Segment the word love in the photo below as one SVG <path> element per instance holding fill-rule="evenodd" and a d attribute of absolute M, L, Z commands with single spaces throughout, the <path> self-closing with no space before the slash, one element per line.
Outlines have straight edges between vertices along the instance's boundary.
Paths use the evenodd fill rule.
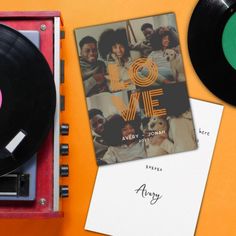
<path fill-rule="evenodd" d="M 150 204 L 153 205 L 160 199 L 162 198 L 162 195 L 158 194 L 154 192 L 148 191 L 146 188 L 146 184 L 141 185 L 138 189 L 135 190 L 136 194 L 139 194 L 143 197 L 141 198 L 148 198 L 152 199 L 150 200 Z"/>
<path fill-rule="evenodd" d="M 140 87 L 147 87 L 153 85 L 157 81 L 158 69 L 156 64 L 150 60 L 143 58 L 139 58 L 132 63 L 128 70 L 129 80 L 123 81 L 120 77 L 119 67 L 115 64 L 109 64 L 108 69 L 110 77 L 110 85 L 112 92 L 128 89 L 131 84 L 136 85 Z M 134 120 L 136 113 L 139 101 L 141 98 L 144 108 L 145 117 L 162 116 L 168 115 L 166 109 L 158 109 L 159 103 L 157 97 L 161 96 L 165 93 L 162 88 L 157 89 L 147 90 L 140 92 L 131 92 L 130 99 L 127 106 L 120 97 L 112 95 L 112 101 L 114 105 L 118 110 L 125 121 Z M 148 72 L 146 76 L 142 75 L 141 71 L 143 70 L 144 67 Z"/>

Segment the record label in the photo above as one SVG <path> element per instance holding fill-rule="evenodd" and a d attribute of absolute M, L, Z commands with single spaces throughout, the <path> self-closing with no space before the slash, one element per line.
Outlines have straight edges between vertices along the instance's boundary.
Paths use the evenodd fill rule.
<path fill-rule="evenodd" d="M 234 69 L 236 69 L 236 14 L 234 13 L 230 18 L 226 24 L 223 33 L 222 41 L 222 45 L 224 52 L 225 56 L 227 60 Z"/>

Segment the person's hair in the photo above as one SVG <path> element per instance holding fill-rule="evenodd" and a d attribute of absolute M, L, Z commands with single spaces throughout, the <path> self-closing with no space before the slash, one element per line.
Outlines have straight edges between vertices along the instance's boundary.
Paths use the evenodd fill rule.
<path fill-rule="evenodd" d="M 122 140 L 122 128 L 123 128 L 128 124 L 129 124 L 134 128 L 135 132 L 135 134 L 138 134 L 139 139 L 142 138 L 142 131 L 140 130 L 141 122 L 140 116 L 136 114 L 136 116 L 134 120 L 126 121 L 120 115 L 116 114 L 108 118 L 106 123 L 104 127 L 104 135 L 103 137 L 104 139 L 108 145 L 109 146 L 120 146 L 126 142 Z"/>
<path fill-rule="evenodd" d="M 91 120 L 94 116 L 99 115 L 103 116 L 103 112 L 101 110 L 97 109 L 90 109 L 88 112 L 89 116 L 89 120 Z"/>
<path fill-rule="evenodd" d="M 94 38 L 90 36 L 85 36 L 87 37 L 82 38 L 79 43 L 80 48 L 81 50 L 84 45 L 85 44 L 92 43 L 97 44 L 96 38 L 95 40 Z"/>
<path fill-rule="evenodd" d="M 141 31 L 143 31 L 148 28 L 149 28 L 153 29 L 153 25 L 149 23 L 146 23 L 141 26 Z"/>
<path fill-rule="evenodd" d="M 172 29 L 168 31 L 165 31 L 161 33 L 160 30 L 157 29 L 151 36 L 150 41 L 151 47 L 152 45 L 153 50 L 161 50 L 163 46 L 162 45 L 162 39 L 166 36 L 168 36 L 170 42 L 168 48 L 173 48 L 178 46 L 179 45 L 179 41 L 176 35 L 176 31 L 175 33 L 173 29 Z"/>
<path fill-rule="evenodd" d="M 168 116 L 177 117 L 181 116 L 184 113 L 190 109 L 190 104 L 189 102 L 188 93 L 186 89 L 186 85 L 184 82 L 180 82 L 175 84 L 177 85 L 173 87 L 172 86 L 164 85 L 163 88 L 166 94 L 171 94 L 171 98 L 170 100 L 168 96 L 162 96 L 159 98 L 160 108 L 160 109 L 165 108 Z M 174 100 L 174 104 L 173 102 Z"/>
<path fill-rule="evenodd" d="M 128 41 L 126 32 L 125 28 L 120 28 L 116 30 L 110 29 L 105 30 L 100 36 L 98 43 L 98 49 L 101 56 L 104 60 L 107 60 L 107 54 L 108 56 L 111 52 L 112 54 L 112 46 L 114 46 L 116 44 L 120 44 L 124 46 L 125 50 L 124 57 L 127 58 L 130 56 L 129 49 Z"/>

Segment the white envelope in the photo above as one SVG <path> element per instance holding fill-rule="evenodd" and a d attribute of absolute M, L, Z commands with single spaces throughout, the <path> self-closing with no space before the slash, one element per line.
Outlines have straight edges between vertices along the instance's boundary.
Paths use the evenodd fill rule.
<path fill-rule="evenodd" d="M 197 150 L 148 159 L 115 165 L 103 166 L 99 168 L 85 228 L 89 230 L 111 235 L 130 236 L 190 236 L 194 234 L 210 165 L 223 109 L 223 106 L 197 100 L 191 98 L 191 104 L 198 143 L 199 148 Z"/>

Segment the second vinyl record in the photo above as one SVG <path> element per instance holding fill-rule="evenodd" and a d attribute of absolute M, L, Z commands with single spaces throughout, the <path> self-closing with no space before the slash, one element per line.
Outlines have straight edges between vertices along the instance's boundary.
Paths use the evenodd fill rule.
<path fill-rule="evenodd" d="M 25 37 L 17 31 L 4 25 L 0 25 L 0 114 L 0 175 L 5 174 L 17 168 L 31 158 L 34 153 L 38 150 L 47 136 L 54 119 L 55 103 L 55 88 L 52 73 L 45 59 L 39 50 Z"/>
<path fill-rule="evenodd" d="M 190 56 L 193 66 L 201 80 L 210 91 L 223 100 L 233 105 L 236 105 L 236 71 L 232 65 L 231 60 L 227 53 L 229 44 L 224 42 L 236 39 L 232 38 L 233 32 L 229 35 L 224 33 L 233 27 L 229 21 L 235 15 L 236 5 L 235 1 L 229 0 L 223 0 L 225 1 L 217 0 L 214 1 L 210 0 L 200 0 L 193 12 L 189 26 L 188 37 L 188 44 Z M 236 33 L 236 24 L 234 30 Z M 236 59 L 236 54 L 234 54 L 234 58 Z M 223 37 L 224 34 L 227 37 Z"/>

